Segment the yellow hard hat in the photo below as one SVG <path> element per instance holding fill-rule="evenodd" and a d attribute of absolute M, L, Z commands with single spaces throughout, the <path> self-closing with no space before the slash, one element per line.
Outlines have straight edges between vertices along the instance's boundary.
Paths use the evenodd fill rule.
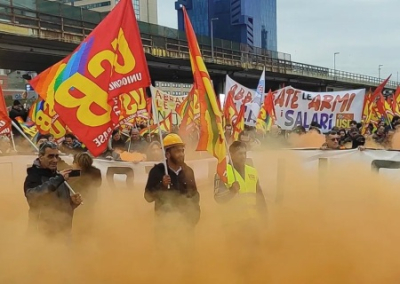
<path fill-rule="evenodd" d="M 163 140 L 164 148 L 167 149 L 176 146 L 183 146 L 185 145 L 179 135 L 173 133 L 169 133 Z"/>

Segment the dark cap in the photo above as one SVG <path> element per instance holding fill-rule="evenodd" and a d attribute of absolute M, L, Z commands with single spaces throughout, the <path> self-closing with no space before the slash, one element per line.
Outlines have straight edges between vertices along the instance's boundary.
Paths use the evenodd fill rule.
<path fill-rule="evenodd" d="M 14 100 L 13 105 L 14 106 L 22 105 L 21 104 L 19 100 L 18 100 Z"/>

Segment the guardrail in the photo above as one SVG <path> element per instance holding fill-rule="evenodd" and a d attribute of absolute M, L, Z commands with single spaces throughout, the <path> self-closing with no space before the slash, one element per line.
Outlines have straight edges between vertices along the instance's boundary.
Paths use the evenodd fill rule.
<path fill-rule="evenodd" d="M 214 61 L 212 58 L 211 41 L 209 37 L 198 36 L 199 44 L 206 62 L 237 67 L 247 69 L 256 69 L 260 70 L 265 66 L 266 70 L 270 72 L 316 78 L 333 82 L 337 81 L 368 86 L 376 86 L 380 84 L 382 79 L 374 77 L 300 63 L 293 62 L 288 54 L 250 47 L 244 44 L 217 39 L 214 42 Z M 36 7 L 41 8 L 46 7 L 46 11 L 54 10 L 49 6 L 68 7 L 58 11 L 61 15 L 55 15 L 24 7 L 17 0 L 0 0 L 0 22 L 35 29 L 38 37 L 79 44 L 96 26 L 104 18 L 104 14 L 65 5 L 55 2 L 37 0 Z M 185 34 L 181 31 L 142 22 L 138 22 L 145 51 L 155 56 L 186 59 L 190 58 Z M 392 81 L 388 81 L 387 88 L 395 89 L 399 83 Z M 86 15 L 90 16 L 90 21 L 85 20 Z M 76 11 L 69 14 L 64 11 Z"/>

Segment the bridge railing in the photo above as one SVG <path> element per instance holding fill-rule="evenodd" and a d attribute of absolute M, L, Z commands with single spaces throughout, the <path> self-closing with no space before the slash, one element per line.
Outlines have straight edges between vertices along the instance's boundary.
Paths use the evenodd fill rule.
<path fill-rule="evenodd" d="M 328 81 L 336 81 L 373 86 L 379 85 L 382 79 L 374 77 L 295 62 L 291 61 L 290 54 L 276 52 L 254 47 L 239 43 L 220 39 L 214 39 L 214 61 L 212 57 L 211 38 L 203 36 L 198 36 L 199 45 L 206 62 L 211 63 L 227 65 L 240 68 L 261 70 L 265 66 L 267 72 L 277 72 L 290 75 L 296 75 L 315 78 Z M 55 39 L 71 43 L 78 43 L 84 39 L 107 14 L 100 13 L 51 1 L 39 0 L 0 0 L 0 22 L 4 22 L 36 29 L 37 35 L 42 38 Z M 143 44 L 147 52 L 156 56 L 164 56 L 176 58 L 189 58 L 186 36 L 185 32 L 139 21 L 139 27 L 141 32 Z M 393 89 L 397 87 L 397 82 L 391 81 L 386 86 Z"/>

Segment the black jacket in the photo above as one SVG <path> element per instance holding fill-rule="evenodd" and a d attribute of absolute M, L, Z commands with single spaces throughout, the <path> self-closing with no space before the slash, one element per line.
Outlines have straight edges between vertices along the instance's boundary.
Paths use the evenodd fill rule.
<path fill-rule="evenodd" d="M 191 225 L 196 225 L 200 217 L 199 195 L 196 184 L 193 170 L 185 164 L 182 168 L 178 175 L 170 169 L 168 169 L 168 173 L 171 178 L 171 182 L 172 184 L 169 189 L 164 187 L 162 183 L 163 176 L 165 175 L 165 168 L 163 163 L 161 163 L 156 165 L 150 170 L 147 183 L 145 190 L 145 199 L 149 202 L 155 202 L 155 210 L 157 214 L 162 214 L 170 212 L 178 212 L 185 216 L 186 221 Z"/>
<path fill-rule="evenodd" d="M 29 213 L 30 228 L 37 227 L 41 233 L 51 235 L 67 233 L 72 229 L 72 223 L 73 213 L 76 206 L 71 199 L 69 189 L 64 183 L 64 178 L 55 172 L 48 169 L 41 168 L 38 160 L 36 160 L 33 165 L 33 166 L 27 169 L 28 174 L 24 183 L 24 192 L 30 208 Z"/>
<path fill-rule="evenodd" d="M 26 110 L 24 109 L 20 110 L 13 107 L 10 111 L 9 114 L 10 120 L 11 118 L 22 131 L 22 127 L 15 118 L 20 117 L 25 121 L 26 121 L 28 114 Z M 20 135 L 21 135 L 18 130 L 14 128 L 14 125 L 12 128 L 13 134 L 17 136 Z"/>

